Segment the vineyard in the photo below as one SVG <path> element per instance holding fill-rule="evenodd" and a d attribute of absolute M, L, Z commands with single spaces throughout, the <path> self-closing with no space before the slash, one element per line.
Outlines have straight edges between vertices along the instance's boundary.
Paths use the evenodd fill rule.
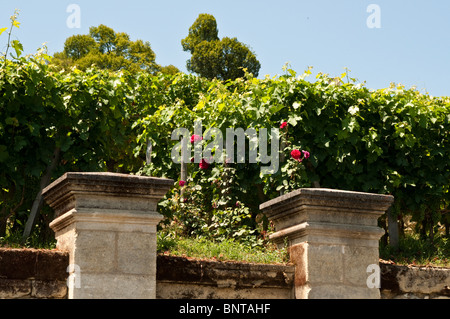
<path fill-rule="evenodd" d="M 311 68 L 300 75 L 285 66 L 283 76 L 256 78 L 249 74 L 235 80 L 219 81 L 181 73 L 174 75 L 116 72 L 92 68 L 82 71 L 61 72 L 51 66 L 51 58 L 41 51 L 34 55 L 10 60 L 0 58 L 0 237 L 21 235 L 25 241 L 30 236 L 42 242 L 53 239 L 53 234 L 47 227 L 53 216 L 51 210 L 43 202 L 39 192 L 51 181 L 68 171 L 106 171 L 167 177 L 177 180 L 173 188 L 159 206 L 167 233 L 218 240 L 239 240 L 254 246 L 261 245 L 272 228 L 257 207 L 263 202 L 300 187 L 323 187 L 395 195 L 395 202 L 390 212 L 398 222 L 402 233 L 405 218 L 413 222 L 415 233 L 433 242 L 435 236 L 449 236 L 450 124 L 450 100 L 446 97 L 435 97 L 395 84 L 386 89 L 372 90 L 350 78 L 347 72 L 336 78 L 321 74 L 310 80 Z M 277 128 L 280 136 L 279 170 L 273 174 L 260 174 L 263 163 L 227 161 L 205 165 L 196 161 L 186 164 L 187 180 L 181 180 L 181 166 L 172 160 L 171 151 L 179 141 L 170 138 L 176 128 L 187 128 L 194 135 L 194 123 L 199 120 L 202 124 L 202 132 L 218 128 L 224 135 L 227 128 L 253 129 L 259 133 L 264 128 L 271 134 L 271 128 Z M 197 144 L 207 146 L 205 139 Z M 309 154 L 299 160 L 299 154 Z M 379 224 L 386 227 L 385 218 Z"/>

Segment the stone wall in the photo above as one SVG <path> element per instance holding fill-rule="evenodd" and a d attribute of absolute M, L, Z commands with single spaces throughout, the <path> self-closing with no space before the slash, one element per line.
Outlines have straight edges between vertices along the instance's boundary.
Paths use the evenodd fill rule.
<path fill-rule="evenodd" d="M 381 298 L 386 299 L 426 299 L 443 298 L 450 299 L 450 269 L 446 268 L 428 267 L 406 266 L 395 265 L 384 262 L 380 262 L 381 276 Z"/>
<path fill-rule="evenodd" d="M 294 299 L 295 266 L 291 265 L 275 265 L 253 264 L 237 262 L 225 262 L 159 255 L 157 258 L 156 297 L 162 299 Z M 0 299 L 24 298 L 45 299 L 49 298 L 60 299 L 68 297 L 66 284 L 68 275 L 69 254 L 54 250 L 20 249 L 10 249 L 0 248 Z M 450 298 L 450 269 L 444 268 L 400 266 L 380 261 L 381 277 L 381 298 L 388 299 L 411 298 L 431 299 L 436 298 Z"/>
<path fill-rule="evenodd" d="M 29 249 L 10 249 L 0 248 L 0 298 L 6 299 L 17 298 L 34 298 L 38 299 L 55 298 L 66 298 L 67 294 L 67 288 L 66 279 L 68 275 L 66 271 L 69 263 L 69 254 L 58 251 Z"/>
<path fill-rule="evenodd" d="M 235 262 L 225 262 L 159 255 L 157 259 L 157 274 L 156 278 L 157 286 L 156 297 L 160 299 L 268 299 L 291 299 L 294 270 L 293 266 L 283 265 L 274 265 L 254 264 Z M 46 299 L 53 298 L 62 299 L 68 297 L 67 280 L 68 276 L 69 254 L 54 250 L 18 249 L 10 249 L 0 248 L 0 299 L 14 299 L 21 298 Z M 83 273 L 80 272 L 80 282 L 83 286 Z"/>
<path fill-rule="evenodd" d="M 276 265 L 254 264 L 235 262 L 220 262 L 208 260 L 191 259 L 180 257 L 158 256 L 157 263 L 157 298 L 166 299 L 278 299 L 293 299 L 294 266 L 286 265 Z"/>
<path fill-rule="evenodd" d="M 158 222 L 163 218 L 157 211 L 157 204 L 174 184 L 173 180 L 113 173 L 92 173 L 68 172 L 45 188 L 41 194 L 57 216 L 49 225 L 55 232 L 58 251 L 25 250 L 21 251 L 3 249 L 0 258 L 0 297 L 9 298 L 130 299 L 224 298 L 257 299 L 289 298 L 304 299 L 367 299 L 392 298 L 412 293 L 430 297 L 446 296 L 450 286 L 448 272 L 436 272 L 426 269 L 408 270 L 384 267 L 384 287 L 380 293 L 379 240 L 384 232 L 378 225 L 377 219 L 384 214 L 395 199 L 391 196 L 331 189 L 299 189 L 261 204 L 260 209 L 275 226 L 275 232 L 270 237 L 279 247 L 289 246 L 291 266 L 275 265 L 257 265 L 241 263 L 204 261 L 162 256 L 157 256 L 156 230 Z"/>

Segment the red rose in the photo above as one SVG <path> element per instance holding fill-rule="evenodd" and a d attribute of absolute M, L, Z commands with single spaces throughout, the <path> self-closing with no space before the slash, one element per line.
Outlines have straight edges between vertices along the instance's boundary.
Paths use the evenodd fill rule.
<path fill-rule="evenodd" d="M 301 151 L 300 151 L 296 149 L 295 148 L 292 152 L 291 150 L 291 157 L 296 160 L 299 161 L 301 161 L 301 155 L 302 155 Z"/>
<path fill-rule="evenodd" d="M 280 126 L 280 129 L 285 129 L 283 128 L 287 127 L 288 123 L 287 122 L 283 122 Z"/>
<path fill-rule="evenodd" d="M 179 181 L 179 186 L 181 187 L 185 186 L 186 182 L 182 180 Z"/>
<path fill-rule="evenodd" d="M 209 168 L 209 163 L 204 159 L 203 158 L 199 164 L 199 168 L 205 170 Z"/>

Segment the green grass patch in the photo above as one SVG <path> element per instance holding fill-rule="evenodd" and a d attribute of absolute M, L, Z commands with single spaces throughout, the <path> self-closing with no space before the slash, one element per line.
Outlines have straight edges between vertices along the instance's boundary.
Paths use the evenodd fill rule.
<path fill-rule="evenodd" d="M 26 240 L 25 242 L 22 242 L 22 233 L 17 231 L 12 233 L 8 231 L 4 237 L 0 237 L 0 247 L 11 248 L 24 248 L 47 249 L 54 249 L 56 246 L 56 239 L 52 239 L 44 242 L 42 240 L 39 236 L 37 232 L 32 232 L 30 236 Z"/>
<path fill-rule="evenodd" d="M 237 261 L 253 263 L 272 264 L 286 264 L 289 260 L 286 248 L 278 249 L 274 244 L 268 244 L 264 246 L 251 247 L 245 244 L 230 240 L 225 240 L 218 242 L 200 238 L 187 238 L 181 237 L 173 238 L 159 234 L 158 239 L 158 252 L 174 256 L 178 256 L 191 257 L 203 259 L 209 259 L 221 261 Z"/>
<path fill-rule="evenodd" d="M 450 268 L 450 238 L 440 235 L 436 236 L 433 241 L 421 238 L 418 234 L 408 234 L 404 237 L 399 239 L 399 243 L 398 250 L 388 245 L 386 246 L 380 246 L 380 258 L 386 260 L 390 260 L 398 264 L 403 265 L 433 266 L 438 267 L 445 267 Z"/>

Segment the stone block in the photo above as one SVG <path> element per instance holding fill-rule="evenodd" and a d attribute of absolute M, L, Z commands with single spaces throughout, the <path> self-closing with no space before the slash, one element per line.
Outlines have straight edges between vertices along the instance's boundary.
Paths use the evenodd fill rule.
<path fill-rule="evenodd" d="M 378 265 L 379 261 L 379 253 L 378 248 L 371 247 L 355 246 L 346 246 L 343 248 L 344 264 L 344 269 L 345 283 L 351 285 L 363 287 L 367 287 L 367 281 L 368 277 L 371 273 L 366 272 L 369 265 Z"/>
<path fill-rule="evenodd" d="M 31 281 L 31 297 L 41 299 L 62 299 L 67 297 L 67 286 L 66 281 L 58 281 L 56 280 L 52 281 L 36 280 Z"/>
<path fill-rule="evenodd" d="M 76 233 L 75 246 L 73 251 L 74 259 L 82 272 L 100 272 L 102 273 L 114 271 L 115 267 L 116 251 L 115 245 L 116 245 L 116 232 L 100 231 L 91 231 L 81 230 Z"/>
<path fill-rule="evenodd" d="M 108 274 L 102 273 L 97 273 L 93 274 L 89 273 L 81 273 L 80 284 L 80 288 L 77 288 L 69 290 L 69 299 L 156 299 L 156 281 L 154 276 L 142 275 L 134 275 L 115 273 Z"/>
<path fill-rule="evenodd" d="M 28 298 L 31 294 L 31 280 L 14 279 L 10 279 L 0 278 L 0 299 L 11 299 Z"/>
<path fill-rule="evenodd" d="M 343 246 L 330 245 L 308 244 L 307 259 L 307 266 L 308 272 L 307 281 L 310 283 L 319 284 L 323 283 L 330 284 L 334 284 L 343 283 L 344 277 L 344 265 Z"/>
<path fill-rule="evenodd" d="M 126 274 L 145 274 L 153 276 L 156 276 L 156 233 L 136 233 L 123 232 L 118 233 L 117 250 L 117 254 L 118 272 Z"/>
<path fill-rule="evenodd" d="M 35 276 L 36 259 L 37 259 L 35 250 L 27 249 L 0 249 L 0 277 L 11 279 L 27 279 Z"/>
<path fill-rule="evenodd" d="M 380 294 L 379 290 L 375 289 L 370 289 L 359 287 L 344 285 L 328 284 L 330 285 L 325 285 L 315 286 L 310 289 L 305 299 L 380 299 Z"/>

